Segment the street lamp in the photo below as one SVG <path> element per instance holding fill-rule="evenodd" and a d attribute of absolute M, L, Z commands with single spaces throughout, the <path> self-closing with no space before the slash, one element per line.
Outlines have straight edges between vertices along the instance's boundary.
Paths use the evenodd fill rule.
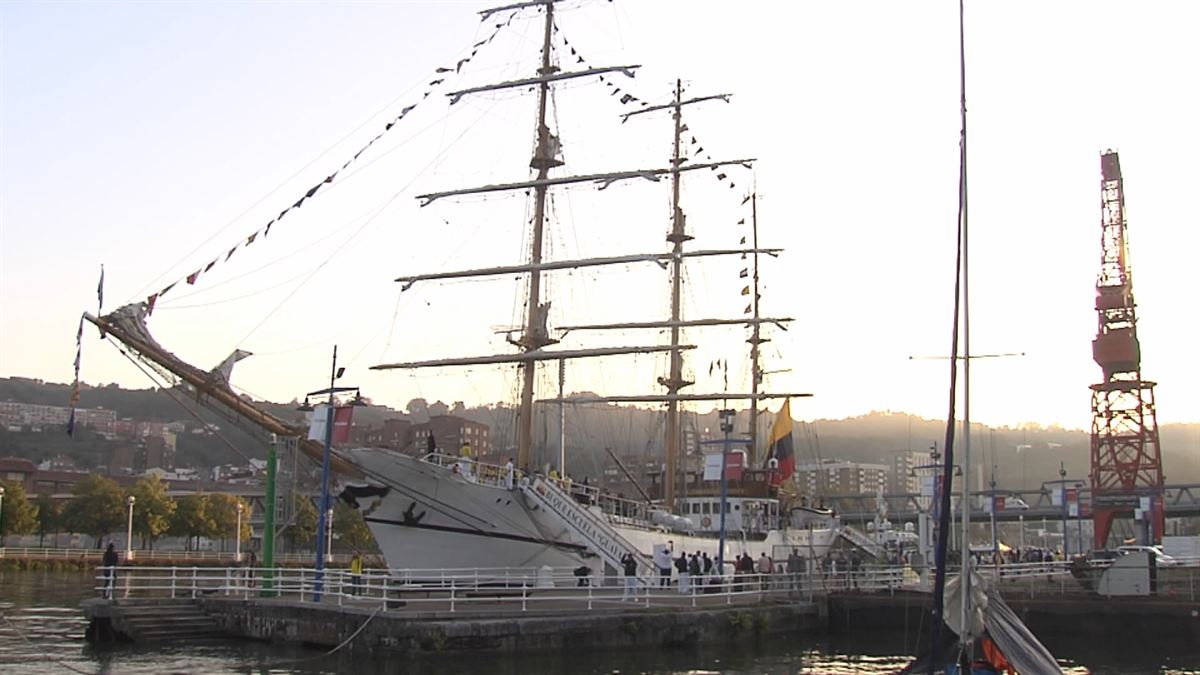
<path fill-rule="evenodd" d="M 722 578 L 724 574 L 724 558 L 726 535 L 727 492 L 728 488 L 726 475 L 728 454 L 730 450 L 730 434 L 733 430 L 734 424 L 735 411 L 731 409 L 721 409 L 718 414 L 721 430 L 724 436 L 721 464 L 721 477 L 719 539 L 719 546 L 717 554 L 717 567 L 718 573 Z"/>
<path fill-rule="evenodd" d="M 127 542 L 126 555 L 126 561 L 133 560 L 132 537 L 133 513 L 134 506 L 136 499 L 134 495 L 129 495 L 126 500 L 128 508 Z"/>
<path fill-rule="evenodd" d="M 326 549 L 325 559 L 327 563 L 331 563 L 333 560 L 332 548 L 333 518 L 334 510 L 331 506 L 325 515 L 326 515 Z"/>
<path fill-rule="evenodd" d="M 1084 542 L 1082 530 L 1082 489 L 1085 485 L 1081 482 L 1075 482 L 1076 494 L 1076 501 L 1077 505 L 1076 509 L 1077 531 L 1079 545 L 1078 552 L 1082 555 L 1084 551 Z"/>
<path fill-rule="evenodd" d="M 241 542 L 241 520 L 244 507 L 240 499 L 236 504 L 237 523 L 235 531 L 235 562 L 241 563 L 240 540 Z"/>
<path fill-rule="evenodd" d="M 1060 462 L 1059 480 L 1055 481 L 1046 481 L 1043 485 L 1043 490 L 1049 484 L 1058 485 L 1062 511 L 1061 514 L 1062 524 L 1061 528 L 1063 543 L 1063 551 L 1064 559 L 1069 558 L 1069 538 L 1067 526 L 1068 518 L 1068 510 L 1067 485 L 1072 483 L 1080 485 L 1079 479 L 1073 478 L 1069 479 L 1066 477 L 1065 462 Z M 1078 491 L 1075 496 L 1078 503 Z M 1082 545 L 1079 552 L 1082 553 Z"/>
<path fill-rule="evenodd" d="M 356 395 L 352 405 L 365 405 L 358 387 L 335 387 L 334 382 L 344 373 L 344 368 L 337 368 L 337 348 L 335 344 L 333 352 L 330 381 L 330 386 L 326 389 L 310 392 L 305 396 L 305 403 L 301 410 L 309 409 L 309 397 L 328 394 L 328 402 L 326 411 L 323 448 L 320 503 L 318 507 L 317 547 L 316 555 L 313 601 L 320 602 L 324 587 L 324 573 L 328 550 L 326 536 L 322 536 L 327 530 L 327 523 L 331 521 L 332 505 L 330 494 L 330 462 L 336 407 L 335 394 L 354 391 Z"/>
<path fill-rule="evenodd" d="M 0 548 L 4 547 L 4 529 L 3 506 L 3 498 L 5 494 L 5 488 L 0 485 Z"/>

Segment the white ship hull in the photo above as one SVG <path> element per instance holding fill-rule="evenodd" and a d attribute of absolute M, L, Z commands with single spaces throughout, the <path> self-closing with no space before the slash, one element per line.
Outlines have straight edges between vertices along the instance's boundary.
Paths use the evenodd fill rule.
<path fill-rule="evenodd" d="M 469 477 L 450 468 L 385 449 L 359 448 L 345 453 L 375 481 L 389 487 L 385 495 L 360 500 L 360 507 L 390 569 L 450 570 L 474 568 L 591 567 L 597 574 L 604 565 L 558 516 L 531 503 L 520 490 L 509 490 L 496 467 L 481 466 L 486 475 Z M 770 530 L 763 537 L 745 538 L 732 530 L 727 536 L 725 560 L 747 552 L 756 560 L 762 552 L 775 559 L 785 558 L 794 549 L 801 557 L 818 558 L 826 556 L 839 532 L 834 527 Z M 711 534 L 687 534 L 610 519 L 611 527 L 649 559 L 657 544 L 669 544 L 675 552 L 704 552 L 715 558 L 719 540 Z"/>

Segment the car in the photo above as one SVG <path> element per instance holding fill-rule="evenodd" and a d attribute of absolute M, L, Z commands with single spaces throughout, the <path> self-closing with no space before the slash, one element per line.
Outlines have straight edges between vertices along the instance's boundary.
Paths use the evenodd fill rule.
<path fill-rule="evenodd" d="M 1013 496 L 1008 496 L 1004 502 L 1004 510 L 1028 510 L 1030 507 L 1023 499 Z"/>
<path fill-rule="evenodd" d="M 1117 548 L 1117 553 L 1123 555 L 1138 552 L 1149 552 L 1154 556 L 1156 566 L 1161 567 L 1173 567 L 1179 564 L 1175 558 L 1164 553 L 1161 547 L 1157 546 L 1135 545 L 1124 545 Z"/>

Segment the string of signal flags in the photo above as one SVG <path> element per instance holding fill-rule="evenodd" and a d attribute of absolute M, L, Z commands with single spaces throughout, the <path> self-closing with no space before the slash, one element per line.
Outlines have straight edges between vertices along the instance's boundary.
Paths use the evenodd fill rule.
<path fill-rule="evenodd" d="M 266 224 L 238 241 L 223 254 L 216 257 L 191 273 L 168 284 L 158 291 L 146 297 L 147 315 L 151 315 L 157 302 L 180 284 L 195 285 L 200 278 L 219 264 L 229 261 L 237 251 L 267 237 L 273 227 L 277 226 L 291 211 L 298 209 L 309 199 L 313 198 L 324 188 L 334 182 L 338 175 L 344 171 L 450 79 L 460 74 L 463 68 L 474 59 L 482 48 L 492 42 L 503 29 L 510 25 L 517 14 L 514 9 L 506 20 L 493 23 L 491 35 L 473 43 L 469 54 L 449 65 L 436 68 L 432 79 L 428 81 L 426 88 L 417 101 L 401 109 L 399 113 L 385 124 L 382 130 L 365 144 L 338 168 L 300 195 L 296 201 L 282 210 Z M 483 17 L 486 22 L 489 17 Z"/>
<path fill-rule="evenodd" d="M 621 96 L 618 100 L 621 105 L 637 104 L 644 108 L 652 106 L 648 101 L 625 90 L 610 77 L 599 75 L 599 80 L 610 89 L 610 96 Z M 687 133 L 691 153 L 697 158 L 713 163 L 717 162 L 698 140 L 685 122 L 681 127 L 681 133 Z M 554 30 L 571 56 L 575 58 L 575 64 L 591 67 L 589 63 L 555 24 Z M 736 189 L 736 183 L 722 167 L 713 166 L 710 171 L 718 181 L 731 189 Z M 747 279 L 749 275 L 749 267 L 739 270 L 739 278 Z M 751 286 L 747 285 L 742 288 L 740 295 L 746 296 L 751 294 Z M 744 207 L 752 198 L 747 194 L 742 200 L 740 206 Z M 747 304 L 743 313 L 752 314 L 753 304 Z M 737 225 L 744 226 L 748 220 L 744 216 L 737 221 Z M 740 239 L 741 246 L 747 244 L 747 237 L 743 235 Z M 746 259 L 746 254 L 742 253 L 742 259 Z"/>

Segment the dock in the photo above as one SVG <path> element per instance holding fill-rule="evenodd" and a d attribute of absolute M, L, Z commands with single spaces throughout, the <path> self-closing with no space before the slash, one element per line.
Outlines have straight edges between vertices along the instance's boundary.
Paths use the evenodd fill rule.
<path fill-rule="evenodd" d="M 357 581 L 343 570 L 280 569 L 255 571 L 255 576 L 240 568 L 117 568 L 115 585 L 108 589 L 103 570 L 97 578 L 98 597 L 83 602 L 91 642 L 139 642 L 241 638 L 335 650 L 413 654 L 448 652 L 517 653 L 582 648 L 671 648 L 744 644 L 748 639 L 795 635 L 802 632 L 915 629 L 928 622 L 931 603 L 929 593 L 913 587 L 919 576 L 910 568 L 874 568 L 852 573 L 738 575 L 721 584 L 712 578 L 681 593 L 678 587 L 641 583 L 627 594 L 614 577 L 577 577 L 570 571 L 544 569 L 405 570 L 369 571 Z M 1084 589 L 1061 562 L 1006 567 L 996 579 L 1007 602 L 1036 633 L 1146 634 L 1177 639 L 1200 650 L 1200 568 L 1176 569 L 1160 576 L 1156 593 L 1148 597 L 1104 598 Z"/>
<path fill-rule="evenodd" d="M 710 584 L 680 593 L 677 586 L 640 586 L 627 598 L 614 579 L 581 579 L 570 572 L 554 573 L 548 570 L 474 570 L 381 572 L 365 576 L 357 586 L 343 570 L 328 571 L 322 578 L 320 600 L 315 600 L 318 581 L 314 570 L 275 569 L 270 589 L 264 589 L 261 571 L 252 583 L 238 570 L 119 567 L 111 598 L 99 597 L 83 602 L 90 642 L 139 642 L 241 638 L 359 652 L 432 653 L 450 651 L 509 653 L 577 648 L 671 648 L 744 642 L 748 636 L 761 637 L 815 630 L 822 624 L 816 599 L 788 587 L 785 577 L 761 580 L 756 574 L 720 588 Z M 97 579 L 98 592 L 106 592 L 103 572 Z"/>

